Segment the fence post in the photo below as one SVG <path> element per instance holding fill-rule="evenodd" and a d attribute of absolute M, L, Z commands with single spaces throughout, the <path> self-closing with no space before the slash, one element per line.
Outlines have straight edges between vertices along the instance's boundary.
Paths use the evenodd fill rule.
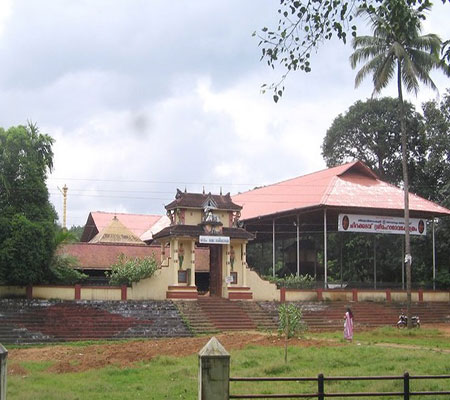
<path fill-rule="evenodd" d="M 199 353 L 199 381 L 198 400 L 229 400 L 229 388 L 230 366 L 230 355 L 216 338 L 212 337 Z"/>
<path fill-rule="evenodd" d="M 318 376 L 318 400 L 323 400 L 325 399 L 324 382 L 324 376 L 321 372 Z"/>
<path fill-rule="evenodd" d="M 6 400 L 7 382 L 7 360 L 8 352 L 0 343 L 0 400 Z"/>
<path fill-rule="evenodd" d="M 404 400 L 409 400 L 410 398 L 409 378 L 409 373 L 407 372 L 405 372 L 404 375 Z"/>

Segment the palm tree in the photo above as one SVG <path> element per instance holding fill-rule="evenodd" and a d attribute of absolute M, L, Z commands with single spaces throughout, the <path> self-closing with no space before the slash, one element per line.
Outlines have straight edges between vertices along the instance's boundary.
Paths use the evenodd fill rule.
<path fill-rule="evenodd" d="M 373 36 L 356 36 L 353 40 L 354 53 L 350 57 L 351 67 L 355 68 L 359 62 L 366 62 L 357 73 L 355 80 L 356 88 L 366 76 L 371 75 L 374 86 L 373 95 L 380 93 L 390 82 L 393 78 L 397 78 L 398 99 L 400 104 L 399 111 L 401 134 L 402 160 L 404 199 L 404 211 L 405 227 L 409 227 L 409 189 L 407 163 L 407 139 L 404 102 L 403 97 L 403 84 L 407 91 L 417 94 L 420 81 L 435 90 L 437 89 L 429 74 L 432 69 L 440 68 L 446 72 L 445 67 L 439 60 L 441 41 L 437 35 L 431 34 L 421 36 L 421 21 L 424 17 L 424 12 L 430 10 L 431 4 L 426 1 L 415 10 L 404 0 L 384 0 L 382 4 L 377 8 L 370 6 L 358 10 L 358 15 L 367 17 L 371 23 L 373 31 Z M 410 239 L 409 229 L 405 229 L 405 254 L 407 290 L 407 305 L 408 327 L 411 327 L 411 264 Z"/>

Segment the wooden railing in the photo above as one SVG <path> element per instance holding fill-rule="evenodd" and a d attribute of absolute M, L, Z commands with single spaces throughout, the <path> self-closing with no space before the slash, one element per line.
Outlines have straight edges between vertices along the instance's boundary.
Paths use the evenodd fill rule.
<path fill-rule="evenodd" d="M 408 400 L 413 396 L 442 396 L 450 394 L 450 390 L 446 391 L 411 391 L 410 384 L 410 380 L 425 380 L 446 379 L 450 381 L 450 375 L 411 376 L 406 371 L 403 376 L 365 376 L 353 377 L 349 376 L 337 377 L 325 377 L 322 373 L 315 377 L 280 377 L 276 378 L 266 377 L 252 377 L 254 378 L 230 377 L 229 382 L 317 382 L 317 393 L 279 394 L 230 394 L 228 399 L 272 399 L 295 398 L 305 398 L 323 400 L 327 398 L 347 398 L 376 397 L 378 398 L 390 396 L 397 396 L 402 399 Z M 377 381 L 381 380 L 388 381 L 403 380 L 403 391 L 379 392 L 337 392 L 329 393 L 325 391 L 325 383 L 339 381 Z"/>

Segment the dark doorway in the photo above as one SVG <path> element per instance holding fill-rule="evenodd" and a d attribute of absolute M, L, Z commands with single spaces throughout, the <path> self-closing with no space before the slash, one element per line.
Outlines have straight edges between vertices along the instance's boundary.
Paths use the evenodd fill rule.
<path fill-rule="evenodd" d="M 210 296 L 221 296 L 222 282 L 222 245 L 209 245 L 210 253 Z"/>
<path fill-rule="evenodd" d="M 195 275 L 195 280 L 197 288 L 199 295 L 203 295 L 209 291 L 210 281 L 210 276 L 209 272 L 196 272 Z"/>

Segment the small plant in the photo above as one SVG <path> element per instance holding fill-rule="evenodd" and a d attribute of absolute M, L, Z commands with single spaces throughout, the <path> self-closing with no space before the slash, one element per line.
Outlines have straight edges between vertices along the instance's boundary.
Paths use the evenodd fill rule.
<path fill-rule="evenodd" d="M 278 312 L 279 314 L 279 326 L 278 331 L 280 335 L 284 335 L 285 339 L 285 353 L 284 357 L 285 363 L 287 363 L 288 343 L 289 338 L 293 337 L 296 335 L 301 335 L 306 329 L 306 324 L 302 320 L 302 313 L 300 309 L 293 304 L 289 304 L 283 303 L 279 308 Z"/>
<path fill-rule="evenodd" d="M 289 288 L 296 289 L 307 289 L 315 287 L 315 281 L 313 277 L 308 274 L 297 276 L 292 274 L 281 278 L 279 277 L 267 277 L 270 282 L 275 283 L 279 287 Z"/>
<path fill-rule="evenodd" d="M 157 263 L 154 257 L 127 259 L 122 253 L 118 258 L 117 262 L 111 266 L 111 271 L 106 271 L 105 273 L 111 285 L 123 285 L 125 284 L 129 286 L 133 283 L 139 282 L 141 280 L 153 276 L 158 267 Z"/>
<path fill-rule="evenodd" d="M 302 318 L 302 313 L 299 307 L 298 307 L 293 304 L 282 303 L 278 310 L 279 318 L 279 324 L 278 331 L 280 335 L 286 335 L 286 332 L 288 338 L 301 335 L 305 331 L 307 327 Z"/>

